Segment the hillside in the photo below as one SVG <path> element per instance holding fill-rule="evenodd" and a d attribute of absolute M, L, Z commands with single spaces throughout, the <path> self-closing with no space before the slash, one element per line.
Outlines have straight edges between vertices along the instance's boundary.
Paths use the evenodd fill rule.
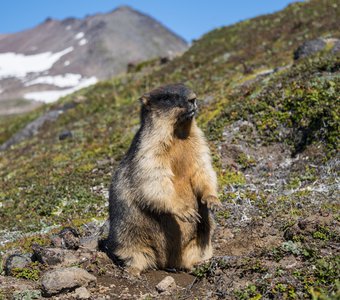
<path fill-rule="evenodd" d="M 4 142 L 31 121 L 50 110 L 64 110 L 55 121 L 44 123 L 36 134 L 0 153 L 0 218 L 0 241 L 4 252 L 17 247 L 21 251 L 31 251 L 30 245 L 34 242 L 50 245 L 50 235 L 45 234 L 13 241 L 26 232 L 73 226 L 85 235 L 94 219 L 103 222 L 107 217 L 107 191 L 112 173 L 128 147 L 139 123 L 139 110 L 138 97 L 154 87 L 171 82 L 183 82 L 192 87 L 201 100 L 198 122 L 209 140 L 218 177 L 223 208 L 214 214 L 218 224 L 214 238 L 215 258 L 199 267 L 192 274 L 180 273 L 172 274 L 178 286 L 171 296 L 181 299 L 207 298 L 216 299 L 339 299 L 339 282 L 339 167 L 340 23 L 340 3 L 336 0 L 313 0 L 302 3 L 296 3 L 277 13 L 259 17 L 215 30 L 205 35 L 180 57 L 162 66 L 147 61 L 135 68 L 134 72 L 99 83 L 26 115 L 0 119 L 0 140 Z M 129 278 L 98 255 L 98 259 L 82 266 L 98 277 L 98 286 L 90 291 L 97 297 L 101 288 L 114 295 L 129 299 L 143 297 L 167 299 L 154 290 L 155 284 L 165 276 L 165 272 L 151 271 L 144 275 L 143 280 Z M 32 268 L 42 273 L 44 269 L 39 265 Z"/>
<path fill-rule="evenodd" d="M 6 114 L 19 111 L 18 106 L 22 104 L 14 100 L 21 99 L 32 100 L 50 103 L 63 96 L 107 78 L 126 72 L 128 64 L 135 64 L 145 60 L 160 57 L 173 57 L 187 49 L 186 42 L 154 19 L 127 6 L 122 6 L 109 13 L 91 15 L 82 19 L 70 18 L 63 20 L 47 19 L 41 24 L 31 29 L 6 36 L 0 37 L 0 114 Z"/>

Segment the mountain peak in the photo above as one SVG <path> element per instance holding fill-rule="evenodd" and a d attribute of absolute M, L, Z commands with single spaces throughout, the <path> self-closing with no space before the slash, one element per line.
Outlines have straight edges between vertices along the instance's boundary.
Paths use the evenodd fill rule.
<path fill-rule="evenodd" d="M 126 5 L 122 5 L 120 6 L 119 6 L 112 11 L 113 12 L 135 12 L 137 11 L 130 6 Z"/>

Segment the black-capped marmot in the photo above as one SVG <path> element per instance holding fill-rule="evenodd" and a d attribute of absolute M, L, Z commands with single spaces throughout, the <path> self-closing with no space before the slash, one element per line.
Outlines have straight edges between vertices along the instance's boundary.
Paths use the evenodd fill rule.
<path fill-rule="evenodd" d="M 113 178 L 110 190 L 109 204 L 110 220 L 110 230 L 108 242 L 108 251 L 123 262 L 131 273 L 138 274 L 142 271 L 149 268 L 178 268 L 191 269 L 193 265 L 212 256 L 211 236 L 215 225 L 208 209 L 214 206 L 220 205 L 217 195 L 217 184 L 216 175 L 213 169 L 209 150 L 202 131 L 197 127 L 194 117 L 197 111 L 196 96 L 189 88 L 182 84 L 173 84 L 158 88 L 141 97 L 141 126 L 134 138 L 127 153 L 121 162 Z"/>

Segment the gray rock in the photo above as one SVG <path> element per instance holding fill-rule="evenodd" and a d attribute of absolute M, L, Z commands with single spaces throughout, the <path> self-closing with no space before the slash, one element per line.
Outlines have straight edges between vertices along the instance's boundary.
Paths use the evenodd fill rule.
<path fill-rule="evenodd" d="M 32 248 L 34 252 L 34 259 L 41 263 L 46 264 L 51 266 L 55 265 L 62 266 L 68 266 L 74 264 L 82 263 L 90 259 L 93 253 L 86 251 L 79 251 L 69 250 L 57 248 L 47 248 L 36 245 L 35 244 Z"/>
<path fill-rule="evenodd" d="M 80 240 L 79 234 L 77 230 L 73 228 L 69 227 L 67 227 L 61 231 L 56 235 L 52 236 L 51 240 L 53 246 L 65 249 L 73 249 L 75 250 L 79 248 Z"/>
<path fill-rule="evenodd" d="M 62 114 L 68 110 L 75 107 L 77 103 L 70 102 L 65 104 L 59 108 L 51 110 L 42 115 L 26 125 L 23 129 L 19 131 L 15 134 L 8 140 L 0 146 L 0 151 L 3 151 L 16 144 L 24 140 L 35 136 L 44 125 L 45 123 L 52 122 L 56 121 L 59 117 Z"/>
<path fill-rule="evenodd" d="M 109 219 L 105 221 L 105 222 L 101 227 L 98 232 L 98 248 L 102 251 L 106 252 L 108 250 L 107 245 L 107 239 L 109 234 L 109 230 L 110 224 Z"/>
<path fill-rule="evenodd" d="M 59 140 L 64 140 L 70 138 L 74 137 L 73 136 L 72 132 L 68 130 L 66 130 L 62 131 L 59 135 Z"/>
<path fill-rule="evenodd" d="M 37 134 L 41 127 L 47 122 L 52 122 L 56 120 L 63 111 L 62 109 L 58 110 L 52 110 L 39 117 L 35 120 L 28 124 L 21 130 L 0 146 L 0 151 L 6 150 L 7 149 L 13 145 L 14 145 L 20 142 Z"/>
<path fill-rule="evenodd" d="M 80 287 L 76 289 L 73 295 L 74 298 L 79 299 L 89 299 L 91 296 L 90 292 L 84 287 Z"/>
<path fill-rule="evenodd" d="M 31 256 L 31 254 L 12 254 L 14 255 L 10 255 L 6 260 L 4 264 L 5 266 L 5 274 L 8 276 L 12 275 L 12 273 L 13 269 L 20 268 L 24 268 L 28 266 L 32 261 Z"/>
<path fill-rule="evenodd" d="M 79 247 L 80 240 L 79 238 L 79 234 L 77 230 L 73 228 L 69 227 L 65 228 L 57 235 L 62 239 L 62 247 L 68 249 L 78 249 Z"/>
<path fill-rule="evenodd" d="M 332 53 L 335 54 L 339 52 L 340 52 L 340 40 L 339 40 L 335 42 L 332 50 Z"/>
<path fill-rule="evenodd" d="M 92 286 L 96 285 L 97 280 L 95 276 L 92 275 L 85 270 L 77 267 L 72 267 L 70 268 L 65 268 L 57 269 L 50 271 L 46 272 L 42 277 L 41 281 L 43 292 L 47 295 L 54 295 L 66 291 L 71 291 L 79 287 L 84 286 Z"/>
<path fill-rule="evenodd" d="M 98 236 L 94 235 L 95 236 L 90 236 L 81 238 L 80 241 L 80 247 L 92 250 L 96 250 L 98 247 L 98 243 L 99 239 Z"/>
<path fill-rule="evenodd" d="M 54 248 L 46 248 L 36 245 L 35 244 L 32 248 L 34 253 L 34 259 L 40 262 L 41 263 L 49 265 L 55 265 L 59 264 L 64 261 L 65 254 L 62 249 Z"/>
<path fill-rule="evenodd" d="M 176 283 L 174 278 L 170 276 L 166 276 L 163 280 L 156 285 L 156 290 L 160 293 L 169 292 L 175 289 L 176 287 Z"/>
<path fill-rule="evenodd" d="M 326 47 L 326 43 L 323 39 L 319 38 L 320 39 L 311 40 L 304 43 L 295 50 L 294 55 L 294 59 L 297 60 L 311 55 L 322 50 Z"/>
<path fill-rule="evenodd" d="M 108 237 L 109 233 L 109 228 L 110 224 L 109 219 L 105 221 L 105 222 L 99 230 L 99 234 L 98 234 L 100 239 L 104 239 Z"/>

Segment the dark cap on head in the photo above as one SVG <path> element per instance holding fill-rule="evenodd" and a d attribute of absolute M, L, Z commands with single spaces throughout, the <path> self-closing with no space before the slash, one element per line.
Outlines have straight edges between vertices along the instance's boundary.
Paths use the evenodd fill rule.
<path fill-rule="evenodd" d="M 149 101 L 150 99 L 154 99 L 156 100 L 169 97 L 180 97 L 188 99 L 188 100 L 196 98 L 196 94 L 190 89 L 188 87 L 181 83 L 177 83 L 175 84 L 171 84 L 159 87 L 155 89 L 150 92 L 143 95 L 140 99 L 142 103 L 146 105 Z"/>

